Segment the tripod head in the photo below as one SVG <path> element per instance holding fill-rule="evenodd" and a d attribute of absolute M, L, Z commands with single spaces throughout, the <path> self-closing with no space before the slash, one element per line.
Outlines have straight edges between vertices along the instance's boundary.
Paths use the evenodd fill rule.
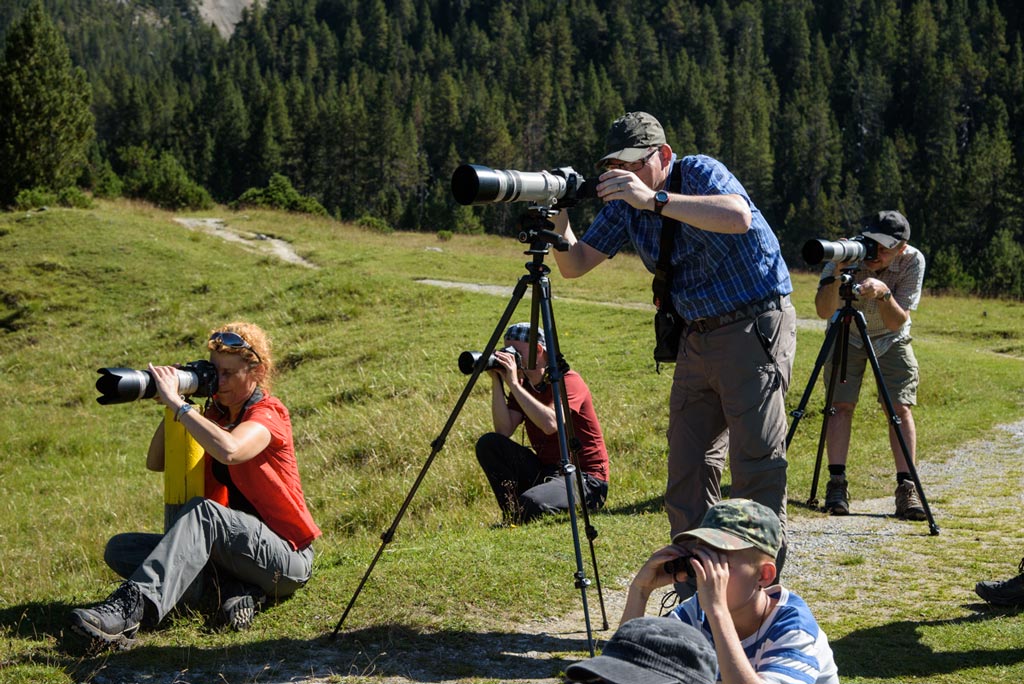
<path fill-rule="evenodd" d="M 860 284 L 854 284 L 854 274 L 858 267 L 856 266 L 842 268 L 838 279 L 840 283 L 839 296 L 845 303 L 848 307 L 856 298 L 860 290 Z"/>
<path fill-rule="evenodd" d="M 531 204 L 526 212 L 520 215 L 517 223 L 518 241 L 531 244 L 531 249 L 526 253 L 531 254 L 541 251 L 546 255 L 549 246 L 553 246 L 557 251 L 567 251 L 570 246 L 564 237 L 551 230 L 554 226 L 550 219 L 557 211 L 549 206 L 535 204 Z"/>

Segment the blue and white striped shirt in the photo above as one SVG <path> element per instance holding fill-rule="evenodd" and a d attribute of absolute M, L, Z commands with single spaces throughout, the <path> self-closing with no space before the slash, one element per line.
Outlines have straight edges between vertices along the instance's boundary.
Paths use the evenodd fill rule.
<path fill-rule="evenodd" d="M 778 597 L 778 602 L 756 633 L 740 641 L 747 659 L 764 682 L 772 684 L 839 684 L 837 669 L 826 635 L 820 628 L 807 605 L 800 597 L 779 585 L 766 588 L 769 597 Z M 714 645 L 711 629 L 695 595 L 676 608 L 670 615 L 695 627 Z"/>
<path fill-rule="evenodd" d="M 752 216 L 750 229 L 742 234 L 721 234 L 699 229 L 680 222 L 681 231 L 674 243 L 671 292 L 676 310 L 688 320 L 721 315 L 772 296 L 790 294 L 792 290 L 788 269 L 781 255 L 777 238 L 738 180 L 721 162 L 702 154 L 681 158 L 682 185 L 680 192 L 686 195 L 738 194 L 748 202 Z M 659 256 L 662 219 L 652 212 L 636 209 L 623 200 L 606 203 L 581 240 L 611 258 L 630 240 L 648 270 L 653 273 Z"/>

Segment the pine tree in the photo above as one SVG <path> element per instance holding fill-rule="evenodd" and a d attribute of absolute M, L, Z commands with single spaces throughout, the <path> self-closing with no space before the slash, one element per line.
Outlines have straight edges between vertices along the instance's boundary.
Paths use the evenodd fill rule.
<path fill-rule="evenodd" d="M 807 53 L 793 58 L 790 82 L 793 90 L 784 102 L 776 137 L 776 171 L 778 194 L 788 208 L 786 225 L 773 225 L 778 233 L 784 233 L 790 245 L 797 246 L 821 233 L 823 226 L 835 225 L 838 217 L 833 215 L 830 197 L 835 194 L 841 170 L 841 146 L 838 125 L 828 103 L 827 84 L 831 75 L 824 43 L 819 36 Z M 803 23 L 798 16 L 793 22 Z"/>
<path fill-rule="evenodd" d="M 32 0 L 23 16 L 8 32 L 3 63 L 0 67 L 0 204 L 9 204 L 20 190 L 36 187 L 60 190 L 72 185 L 86 164 L 89 146 L 94 134 L 94 119 L 90 110 L 91 92 L 83 70 L 72 65 L 66 45 L 39 0 Z"/>
<path fill-rule="evenodd" d="M 774 155 L 771 143 L 771 124 L 777 109 L 778 94 L 774 78 L 768 67 L 763 47 L 760 19 L 749 5 L 741 5 L 736 14 L 735 32 L 736 38 L 730 68 L 729 94 L 731 101 L 725 120 L 726 133 L 723 137 L 724 161 L 741 181 L 756 204 L 764 211 L 769 208 L 774 197 L 773 182 Z"/>

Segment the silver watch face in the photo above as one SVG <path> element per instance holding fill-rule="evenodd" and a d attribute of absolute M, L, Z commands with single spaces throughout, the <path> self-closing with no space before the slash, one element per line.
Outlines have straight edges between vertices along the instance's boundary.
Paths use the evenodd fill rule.
<path fill-rule="evenodd" d="M 665 191 L 658 191 L 655 195 L 656 202 L 662 203 L 666 203 L 668 200 L 668 193 Z"/>

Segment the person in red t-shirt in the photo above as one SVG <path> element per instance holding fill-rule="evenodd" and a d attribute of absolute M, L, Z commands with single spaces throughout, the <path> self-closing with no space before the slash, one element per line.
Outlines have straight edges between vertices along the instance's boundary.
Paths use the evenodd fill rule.
<path fill-rule="evenodd" d="M 311 543 L 322 534 L 307 509 L 295 457 L 290 418 L 286 407 L 269 393 L 273 364 L 269 339 L 255 324 L 237 322 L 214 330 L 206 344 L 217 373 L 217 389 L 204 414 L 180 397 L 176 367 L 149 365 L 160 403 L 174 411 L 176 419 L 205 450 L 205 495 L 187 501 L 165 534 L 132 533 L 117 535 L 108 542 L 105 558 L 109 566 L 127 579 L 103 602 L 94 607 L 72 610 L 71 628 L 99 645 L 130 645 L 144 618 L 147 624 L 158 624 L 179 602 L 202 593 L 204 574 L 215 576 L 222 620 L 235 629 L 245 629 L 265 602 L 288 597 L 311 578 L 313 554 Z M 146 466 L 155 472 L 164 470 L 164 429 L 162 421 L 151 439 Z"/>
<path fill-rule="evenodd" d="M 507 522 L 527 521 L 543 514 L 568 510 L 568 497 L 563 474 L 552 388 L 546 380 L 547 355 L 543 330 L 537 329 L 536 367 L 532 370 L 519 367 L 513 354 L 502 351 L 494 352 L 498 367 L 490 371 L 492 379 L 492 417 L 495 431 L 484 435 L 476 443 L 476 454 Z M 583 497 L 589 509 L 596 510 L 603 506 L 607 498 L 609 474 L 608 455 L 589 389 L 579 374 L 571 370 L 562 376 L 569 404 L 569 419 L 580 445 L 576 463 L 583 476 L 584 488 Z M 505 334 L 505 344 L 514 347 L 524 361 L 529 358 L 529 322 L 512 325 Z M 532 450 L 510 439 L 517 427 L 524 422 Z"/>

